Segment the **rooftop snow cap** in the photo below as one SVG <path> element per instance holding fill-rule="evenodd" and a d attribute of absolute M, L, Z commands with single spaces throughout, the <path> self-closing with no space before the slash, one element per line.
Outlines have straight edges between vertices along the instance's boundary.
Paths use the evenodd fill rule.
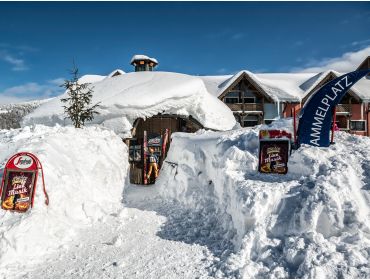
<path fill-rule="evenodd" d="M 154 58 L 149 57 L 145 55 L 134 55 L 131 60 L 130 64 L 134 66 L 135 66 L 135 72 L 146 71 L 153 71 L 154 67 L 155 67 L 158 65 L 158 61 Z"/>
<path fill-rule="evenodd" d="M 90 84 L 93 89 L 93 104 L 100 102 L 99 113 L 92 122 L 111 129 L 123 137 L 130 137 L 130 130 L 134 121 L 138 118 L 145 118 L 160 114 L 172 114 L 184 116 L 192 116 L 206 128 L 218 130 L 229 130 L 233 128 L 236 123 L 232 112 L 223 102 L 210 94 L 207 90 L 203 82 L 200 78 L 183 74 L 166 72 L 135 72 L 117 76 L 113 79 L 104 79 Z M 63 105 L 59 99 L 65 97 L 66 93 L 45 103 L 23 119 L 23 125 L 38 124 L 53 125 L 57 123 L 62 125 L 71 123 L 63 114 Z"/>

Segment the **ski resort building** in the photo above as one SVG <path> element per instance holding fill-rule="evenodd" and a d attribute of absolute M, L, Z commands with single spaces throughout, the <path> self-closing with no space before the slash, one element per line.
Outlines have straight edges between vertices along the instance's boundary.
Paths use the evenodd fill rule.
<path fill-rule="evenodd" d="M 234 75 L 224 76 L 205 76 L 201 77 L 210 93 L 222 100 L 232 111 L 236 119 L 242 127 L 248 127 L 260 124 L 269 124 L 275 119 L 293 116 L 293 110 L 295 107 L 297 115 L 311 95 L 326 83 L 338 77 L 342 74 L 332 70 L 319 73 L 270 73 L 256 74 L 243 70 Z M 369 110 L 370 92 L 370 79 L 367 77 L 362 79 L 349 90 L 336 109 L 336 122 L 340 130 L 360 135 L 370 136 L 370 114 Z M 358 69 L 370 69 L 370 57 L 368 57 L 359 65 Z"/>
<path fill-rule="evenodd" d="M 129 149 L 130 173 L 130 182 L 137 184 L 145 183 L 153 178 L 146 178 L 147 174 L 146 157 L 151 147 L 154 151 L 154 155 L 159 159 L 158 165 L 162 164 L 170 144 L 171 132 L 195 132 L 202 128 L 221 131 L 234 129 L 236 123 L 235 118 L 227 106 L 216 97 L 209 93 L 201 78 L 184 74 L 165 72 L 158 72 L 152 71 L 157 64 L 155 59 L 142 56 L 134 56 L 131 62 L 135 67 L 136 72 L 126 73 L 117 69 L 107 76 L 100 76 L 94 75 L 84 76 L 80 79 L 81 83 L 91 83 L 94 92 L 93 97 L 93 104 L 100 102 L 99 115 L 95 116 L 93 122 L 116 132 L 126 143 Z M 60 98 L 56 98 L 39 107 L 32 113 L 25 117 L 24 124 L 40 124 L 53 125 L 57 123 L 62 125 L 69 124 L 69 120 L 66 120 Z"/>
<path fill-rule="evenodd" d="M 94 90 L 94 103 L 100 102 L 99 114 L 92 122 L 113 130 L 125 140 L 129 148 L 131 170 L 130 177 L 132 183 L 142 184 L 145 178 L 145 152 L 151 145 L 162 164 L 170 142 L 170 134 L 174 132 L 194 132 L 202 128 L 222 131 L 232 129 L 239 126 L 249 127 L 261 124 L 268 124 L 276 119 L 293 116 L 294 111 L 298 113 L 309 97 L 324 84 L 342 74 L 333 70 L 320 73 L 269 73 L 257 74 L 244 70 L 233 75 L 219 76 L 194 76 L 177 73 L 154 71 L 159 61 L 144 55 L 135 55 L 130 62 L 135 68 L 135 72 L 126 73 L 118 68 L 106 76 L 87 75 L 80 78 L 81 83 L 90 83 Z M 369 103 L 370 99 L 370 81 L 367 77 L 359 81 L 345 96 L 336 109 L 336 123 L 340 130 L 369 137 L 370 125 Z M 23 124 L 67 124 L 59 97 L 45 103 L 24 118 Z M 362 62 L 358 69 L 367 69 L 370 65 L 370 56 Z"/>

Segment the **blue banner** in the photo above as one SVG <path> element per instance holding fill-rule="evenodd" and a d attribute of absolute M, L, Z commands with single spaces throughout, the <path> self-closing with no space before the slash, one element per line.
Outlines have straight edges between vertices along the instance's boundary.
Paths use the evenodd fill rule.
<path fill-rule="evenodd" d="M 354 71 L 341 76 L 327 83 L 317 90 L 306 102 L 301 111 L 300 116 L 298 130 L 298 144 L 308 144 L 313 146 L 326 147 L 330 146 L 330 133 L 333 113 L 336 105 L 340 103 L 346 92 L 359 80 L 370 73 L 370 69 L 364 70 Z"/>

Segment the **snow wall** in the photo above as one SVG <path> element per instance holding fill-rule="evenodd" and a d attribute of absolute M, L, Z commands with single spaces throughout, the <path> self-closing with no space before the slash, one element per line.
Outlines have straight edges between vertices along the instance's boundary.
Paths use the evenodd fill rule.
<path fill-rule="evenodd" d="M 233 275 L 246 278 L 296 278 L 315 278 L 370 277 L 370 232 L 369 228 L 370 176 L 370 138 L 354 136 L 344 133 L 336 133 L 336 144 L 326 148 L 303 146 L 292 154 L 289 160 L 289 171 L 287 175 L 262 175 L 257 172 L 258 156 L 258 132 L 261 127 L 253 129 L 243 129 L 226 132 L 199 132 L 193 135 L 181 133 L 174 134 L 170 150 L 165 164 L 162 170 L 158 184 L 162 196 L 180 203 L 184 206 L 203 213 L 204 223 L 211 223 L 215 221 L 223 226 L 225 237 L 233 239 L 234 249 L 227 261 L 229 267 L 235 270 Z M 281 129 L 292 128 L 291 120 L 281 120 L 273 123 L 273 127 Z"/>
<path fill-rule="evenodd" d="M 67 246 L 69 242 L 81 228 L 91 226 L 94 222 L 104 220 L 109 214 L 118 215 L 123 206 L 121 202 L 124 183 L 128 168 L 127 149 L 120 138 L 110 131 L 92 127 L 81 129 L 76 129 L 72 127 L 47 127 L 39 125 L 15 130 L 0 130 L 0 161 L 3 169 L 7 159 L 14 154 L 21 151 L 28 151 L 34 153 L 41 161 L 44 169 L 46 186 L 50 200 L 49 206 L 44 205 L 44 196 L 40 179 L 37 186 L 33 209 L 24 214 L 0 210 L 0 279 L 12 275 L 12 269 L 17 269 L 19 275 L 19 268 L 23 260 L 27 259 L 27 265 L 39 262 L 45 254 L 50 253 L 59 248 Z"/>

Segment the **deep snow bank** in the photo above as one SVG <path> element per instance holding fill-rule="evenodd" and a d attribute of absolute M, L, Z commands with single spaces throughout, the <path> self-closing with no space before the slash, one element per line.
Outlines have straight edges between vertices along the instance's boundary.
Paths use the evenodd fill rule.
<path fill-rule="evenodd" d="M 166 72 L 135 72 L 114 77 L 91 83 L 93 90 L 93 104 L 99 102 L 101 106 L 98 110 L 100 114 L 94 118 L 93 123 L 100 124 L 113 130 L 123 137 L 129 137 L 133 122 L 138 118 L 145 118 L 161 113 L 183 115 L 187 116 L 191 115 L 206 127 L 217 130 L 228 130 L 233 128 L 236 123 L 235 119 L 230 109 L 222 102 L 208 92 L 202 80 L 199 78 L 183 74 Z M 66 120 L 63 111 L 63 105 L 60 100 L 65 94 L 41 106 L 32 113 L 28 115 L 24 118 L 24 125 L 35 124 L 39 124 L 54 125 L 55 123 L 62 124 L 68 124 L 70 120 Z"/>
<path fill-rule="evenodd" d="M 55 127 L 35 126 L 11 131 L 5 130 L 0 131 L 0 161 L 3 168 L 7 159 L 13 154 L 20 151 L 29 151 L 38 156 L 43 165 L 47 190 L 50 198 L 50 206 L 44 205 L 44 197 L 40 183 L 36 190 L 35 203 L 34 208 L 25 214 L 21 214 L 0 210 L 0 278 L 6 277 L 12 270 L 19 270 L 26 259 L 28 265 L 42 260 L 43 255 L 61 247 L 67 246 L 68 242 L 81 227 L 89 227 L 96 221 L 104 220 L 106 216 L 117 213 L 122 207 L 121 203 L 124 180 L 127 172 L 127 150 L 121 139 L 112 132 L 93 127 L 81 129 L 77 129 L 70 127 Z"/>
<path fill-rule="evenodd" d="M 304 146 L 291 155 L 288 175 L 262 175 L 257 172 L 258 128 L 254 129 L 244 129 L 228 132 L 202 132 L 192 135 L 180 133 L 174 134 L 168 157 L 160 176 L 159 183 L 161 195 L 168 199 L 174 200 L 192 209 L 203 212 L 204 224 L 216 218 L 226 231 L 225 238 L 232 238 L 234 245 L 234 253 L 226 261 L 231 274 L 249 278 L 290 277 L 328 278 L 349 277 L 370 277 L 370 236 L 369 223 L 370 211 L 369 207 L 370 197 L 370 139 L 342 133 L 336 133 L 336 144 L 328 148 L 321 148 Z M 274 122 L 276 128 L 291 128 L 291 121 Z"/>

